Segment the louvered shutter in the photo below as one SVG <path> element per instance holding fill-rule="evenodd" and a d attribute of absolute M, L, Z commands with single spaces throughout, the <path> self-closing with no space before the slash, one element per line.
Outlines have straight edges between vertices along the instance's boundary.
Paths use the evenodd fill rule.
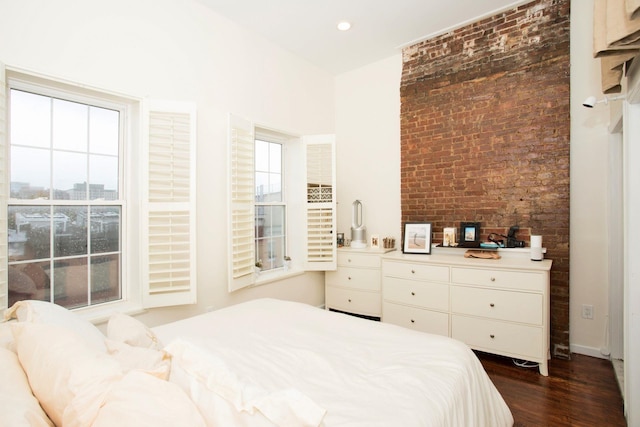
<path fill-rule="evenodd" d="M 254 128 L 252 122 L 230 114 L 229 121 L 228 167 L 230 172 L 228 194 L 230 210 L 229 219 L 229 245 L 230 249 L 229 264 L 229 282 L 228 287 L 230 292 L 249 286 L 255 282 L 255 224 L 254 161 Z"/>
<path fill-rule="evenodd" d="M 303 137 L 305 146 L 306 182 L 307 195 L 306 200 L 306 257 L 305 270 L 336 270 L 336 241 L 335 237 L 336 221 L 336 186 L 335 163 L 335 137 L 331 135 L 318 135 Z"/>
<path fill-rule="evenodd" d="M 196 110 L 194 104 L 188 103 L 145 101 L 143 114 L 145 135 L 142 148 L 144 169 L 142 214 L 144 220 L 141 232 L 142 242 L 143 306 L 150 307 L 196 303 L 196 233 L 195 208 Z"/>
<path fill-rule="evenodd" d="M 8 273 L 7 269 L 8 263 L 8 254 L 7 231 L 8 227 L 7 218 L 7 198 L 9 194 L 7 182 L 8 179 L 7 174 L 8 161 L 7 156 L 7 113 L 6 109 L 7 101 L 5 65 L 0 62 L 0 308 L 7 308 L 8 302 Z"/>

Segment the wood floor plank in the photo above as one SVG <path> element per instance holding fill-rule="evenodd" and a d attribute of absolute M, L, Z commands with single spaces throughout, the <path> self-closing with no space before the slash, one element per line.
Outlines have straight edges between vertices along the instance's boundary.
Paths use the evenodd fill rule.
<path fill-rule="evenodd" d="M 478 356 L 487 372 L 513 413 L 516 427 L 564 426 L 581 427 L 609 427 L 627 426 L 623 410 L 623 401 L 611 362 L 607 360 L 572 353 L 571 360 L 550 359 L 549 376 L 545 377 L 539 374 L 537 368 L 522 368 L 515 365 L 511 359 L 493 355 L 477 352 Z"/>

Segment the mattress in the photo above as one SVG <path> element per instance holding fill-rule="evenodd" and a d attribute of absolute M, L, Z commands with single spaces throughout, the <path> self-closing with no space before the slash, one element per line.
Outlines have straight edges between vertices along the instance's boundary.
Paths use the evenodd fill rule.
<path fill-rule="evenodd" d="M 418 332 L 394 325 L 367 320 L 298 303 L 274 299 L 258 299 L 153 328 L 159 340 L 169 348 L 187 345 L 215 361 L 214 366 L 224 366 L 224 374 L 201 380 L 209 384 L 221 378 L 226 386 L 210 387 L 221 399 L 234 400 L 228 393 L 231 388 L 246 395 L 247 390 L 228 386 L 231 377 L 238 384 L 249 384 L 267 393 L 294 392 L 300 413 L 314 414 L 323 426 L 373 427 L 378 426 L 513 426 L 513 418 L 509 409 L 475 355 L 465 344 L 447 337 Z M 183 382 L 182 387 L 194 394 L 193 386 Z"/>

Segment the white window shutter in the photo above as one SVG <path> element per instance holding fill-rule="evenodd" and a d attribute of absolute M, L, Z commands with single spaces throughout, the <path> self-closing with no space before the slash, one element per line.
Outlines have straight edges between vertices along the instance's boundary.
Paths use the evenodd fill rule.
<path fill-rule="evenodd" d="M 196 187 L 195 177 L 196 141 L 196 106 L 191 103 L 186 103 L 146 100 L 143 104 L 143 131 L 144 135 L 142 147 L 143 181 L 142 187 L 143 202 L 141 208 L 143 217 L 141 235 L 143 290 L 142 300 L 145 307 L 155 307 L 186 304 L 194 304 L 196 300 Z"/>
<path fill-rule="evenodd" d="M 228 230 L 229 228 L 229 259 L 228 288 L 230 292 L 246 287 L 255 283 L 255 235 L 254 146 L 254 127 L 251 121 L 229 114 L 228 153 L 228 166 L 230 173 L 228 192 L 228 201 L 230 208 Z"/>
<path fill-rule="evenodd" d="M 307 194 L 306 201 L 306 256 L 305 269 L 322 271 L 335 270 L 337 265 L 336 221 L 336 185 L 335 162 L 335 135 L 317 135 L 302 137 L 305 145 L 306 183 Z"/>
<path fill-rule="evenodd" d="M 7 118 L 8 114 L 6 109 L 7 101 L 7 94 L 6 77 L 4 64 L 0 62 L 0 243 L 0 309 L 7 308 L 8 302 L 8 260 L 7 231 L 8 227 L 7 216 L 7 198 L 9 194 L 7 170 L 9 161 L 7 157 L 8 148 L 7 129 L 8 129 Z"/>

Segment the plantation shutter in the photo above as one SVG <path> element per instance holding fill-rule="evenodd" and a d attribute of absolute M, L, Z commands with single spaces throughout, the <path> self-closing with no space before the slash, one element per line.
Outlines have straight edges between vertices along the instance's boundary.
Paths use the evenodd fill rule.
<path fill-rule="evenodd" d="M 228 192 L 230 210 L 229 219 L 229 241 L 230 253 L 229 260 L 228 287 L 230 292 L 240 289 L 255 283 L 255 234 L 254 227 L 255 223 L 254 166 L 254 128 L 252 122 L 230 114 L 229 119 L 229 132 L 228 165 L 230 173 Z"/>
<path fill-rule="evenodd" d="M 190 103 L 146 101 L 143 114 L 145 136 L 142 149 L 143 166 L 142 215 L 146 220 L 141 230 L 142 242 L 143 306 L 154 307 L 196 303 L 196 236 L 195 207 L 196 112 L 195 105 Z"/>
<path fill-rule="evenodd" d="M 7 112 L 6 108 L 7 104 L 6 77 L 4 64 L 0 62 L 0 308 L 7 308 L 8 302 L 8 242 L 7 229 L 8 231 L 7 212 L 7 198 L 9 194 L 7 182 L 8 178 L 7 173 L 8 164 L 7 151 Z"/>
<path fill-rule="evenodd" d="M 337 247 L 335 235 L 336 225 L 336 185 L 335 162 L 335 137 L 331 135 L 318 135 L 303 137 L 305 146 L 306 182 L 307 195 L 306 204 L 306 253 L 305 270 L 335 270 L 337 264 L 336 259 Z"/>

